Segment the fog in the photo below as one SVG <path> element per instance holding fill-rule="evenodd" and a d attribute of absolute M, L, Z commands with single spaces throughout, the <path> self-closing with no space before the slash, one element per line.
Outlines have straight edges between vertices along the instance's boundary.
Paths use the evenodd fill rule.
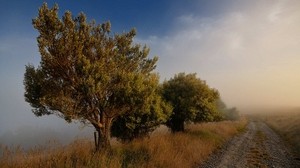
<path fill-rule="evenodd" d="M 294 0 L 276 1 L 238 1 L 224 12 L 217 16 L 204 18 L 193 14 L 189 14 L 177 17 L 177 22 L 175 27 L 168 36 L 160 37 L 154 36 L 140 40 L 150 45 L 154 55 L 161 55 L 158 65 L 158 71 L 162 77 L 167 79 L 179 72 L 197 72 L 199 77 L 207 81 L 209 85 L 219 90 L 224 101 L 231 106 L 236 106 L 243 111 L 250 108 L 268 108 L 299 107 L 300 93 L 300 33 L 299 29 L 300 25 L 300 1 Z"/>
<path fill-rule="evenodd" d="M 45 146 L 54 142 L 60 145 L 65 145 L 77 139 L 92 139 L 92 130 L 88 128 L 84 129 L 72 128 L 67 128 L 61 127 L 64 129 L 62 130 L 54 130 L 53 128 L 49 127 L 43 127 L 23 126 L 25 127 L 20 127 L 17 129 L 13 131 L 7 131 L 0 136 L 0 142 L 5 145 L 7 145 L 13 147 L 21 146 L 22 148 L 26 150 L 36 146 Z"/>
<path fill-rule="evenodd" d="M 300 0 L 269 0 L 233 1 L 228 0 L 228 3 L 222 3 L 220 7 L 215 1 L 208 5 L 212 10 L 205 9 L 207 13 L 194 10 L 177 13 L 175 9 L 168 11 L 174 15 L 167 25 L 171 25 L 163 34 L 138 35 L 135 41 L 149 46 L 151 50 L 150 56 L 157 55 L 159 59 L 156 71 L 161 75 L 161 82 L 180 72 L 197 73 L 200 78 L 207 81 L 210 86 L 218 89 L 223 100 L 229 107 L 236 106 L 240 112 L 254 113 L 266 111 L 271 112 L 280 109 L 295 109 L 300 106 L 300 24 Z M 82 128 L 80 124 L 67 124 L 64 120 L 54 116 L 35 117 L 28 103 L 24 101 L 23 75 L 25 70 L 24 66 L 28 63 L 39 64 L 39 55 L 36 40 L 37 33 L 33 29 L 31 23 L 32 13 L 37 13 L 37 6 L 30 9 L 30 13 L 25 20 L 21 12 L 22 17 L 14 18 L 18 13 L 11 14 L 7 23 L 19 29 L 8 34 L 4 33 L 0 34 L 0 115 L 0 143 L 7 144 L 20 144 L 26 148 L 30 147 L 36 144 L 42 144 L 51 139 L 55 139 L 65 144 L 77 138 L 84 137 L 92 138 L 93 128 Z M 202 5 L 199 0 L 194 6 L 200 10 Z M 166 25 L 149 24 L 161 29 Z M 22 25 L 27 32 L 21 32 Z M 97 16 L 88 16 L 92 18 Z"/>

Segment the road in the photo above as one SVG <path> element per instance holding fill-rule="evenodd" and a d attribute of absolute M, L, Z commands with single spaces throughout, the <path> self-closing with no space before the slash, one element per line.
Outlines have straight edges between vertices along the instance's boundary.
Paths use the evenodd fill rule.
<path fill-rule="evenodd" d="M 264 123 L 260 121 L 250 121 L 245 132 L 235 137 L 230 141 L 226 144 L 219 150 L 210 156 L 210 158 L 202 165 L 200 165 L 200 168 L 246 168 L 250 167 L 269 168 L 300 168 L 300 161 L 293 158 L 290 151 L 286 147 L 283 142 L 277 134 L 270 128 Z"/>

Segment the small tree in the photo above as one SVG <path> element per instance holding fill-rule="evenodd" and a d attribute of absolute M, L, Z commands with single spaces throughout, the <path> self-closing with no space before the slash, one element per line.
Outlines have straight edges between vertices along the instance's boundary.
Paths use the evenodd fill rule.
<path fill-rule="evenodd" d="M 225 119 L 235 121 L 240 119 L 240 114 L 236 107 L 234 107 L 227 109 L 227 110 L 225 114 Z"/>
<path fill-rule="evenodd" d="M 163 96 L 166 100 L 172 104 L 173 108 L 173 112 L 170 117 L 166 124 L 173 132 L 184 131 L 184 122 L 193 122 L 212 121 L 217 112 L 216 101 L 219 97 L 218 91 L 209 87 L 206 82 L 196 77 L 196 74 L 190 74 L 180 73 L 174 76 L 176 77 L 169 79 L 171 80 L 163 82 Z"/>
<path fill-rule="evenodd" d="M 96 151 L 109 146 L 111 124 L 118 116 L 127 114 L 136 110 L 136 108 L 142 106 L 152 93 L 156 90 L 155 86 L 148 87 L 149 82 L 157 78 L 157 74 L 151 73 L 155 68 L 157 60 L 156 56 L 152 59 L 147 58 L 149 52 L 149 48 L 133 44 L 133 39 L 136 33 L 135 30 L 120 35 L 116 34 L 114 36 L 110 35 L 110 22 L 98 25 L 94 21 L 87 24 L 86 17 L 83 13 L 74 18 L 70 12 L 66 12 L 61 20 L 58 16 L 58 6 L 49 9 L 45 2 L 39 10 L 38 17 L 34 18 L 32 23 L 34 27 L 40 33 L 37 39 L 41 60 L 40 65 L 36 68 L 32 65 L 27 65 L 24 77 L 25 93 L 25 99 L 33 108 L 33 113 L 37 116 L 55 114 L 69 122 L 76 119 L 84 124 L 90 124 L 94 126 L 98 134 L 96 142 Z"/>
<path fill-rule="evenodd" d="M 217 105 L 219 113 L 222 116 L 221 119 L 229 120 L 233 120 L 232 121 L 240 119 L 240 115 L 239 112 L 236 107 L 228 108 L 224 102 L 220 99 L 217 100 Z"/>

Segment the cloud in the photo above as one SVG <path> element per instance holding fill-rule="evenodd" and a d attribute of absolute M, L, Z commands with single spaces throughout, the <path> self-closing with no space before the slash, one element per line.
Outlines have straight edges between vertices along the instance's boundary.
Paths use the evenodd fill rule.
<path fill-rule="evenodd" d="M 299 85 L 300 81 L 300 76 L 298 75 L 300 71 L 300 11 L 298 10 L 300 6 L 300 1 L 294 0 L 290 0 L 282 1 L 278 0 L 276 1 L 253 1 L 230 7 L 225 14 L 209 18 L 198 17 L 197 14 L 190 14 L 177 17 L 176 27 L 168 36 L 158 37 L 153 36 L 146 39 L 138 39 L 138 41 L 149 45 L 152 51 L 151 54 L 160 56 L 157 70 L 161 74 L 162 78 L 169 78 L 179 72 L 196 72 L 201 78 L 206 80 L 212 86 L 220 90 L 222 96 L 228 104 L 241 107 L 266 105 L 271 106 L 299 105 L 300 93 Z"/>

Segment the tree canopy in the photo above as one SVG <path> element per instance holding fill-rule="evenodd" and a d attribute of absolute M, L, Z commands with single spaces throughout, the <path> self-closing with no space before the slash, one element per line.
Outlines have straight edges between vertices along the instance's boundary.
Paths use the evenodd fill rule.
<path fill-rule="evenodd" d="M 191 74 L 179 73 L 169 80 L 164 82 L 163 85 L 162 94 L 165 100 L 172 104 L 173 108 L 173 111 L 168 121 L 167 122 L 167 126 L 174 132 L 180 131 L 184 131 L 184 122 L 195 122 L 210 121 L 214 120 L 214 117 L 218 115 L 218 109 L 217 111 L 216 101 L 219 97 L 218 91 L 209 87 L 206 82 L 196 77 L 196 74 Z"/>
<path fill-rule="evenodd" d="M 228 108 L 224 102 L 220 99 L 218 99 L 217 102 L 217 106 L 219 111 L 221 115 L 221 118 L 225 120 L 234 120 L 232 121 L 240 119 L 240 115 L 239 112 L 236 107 L 234 107 Z"/>
<path fill-rule="evenodd" d="M 123 142 L 127 142 L 131 141 L 135 138 L 143 138 L 148 136 L 153 131 L 161 124 L 165 123 L 171 114 L 172 110 L 172 106 L 164 101 L 161 96 L 161 95 L 157 89 L 148 99 L 146 104 L 145 102 L 140 108 L 138 108 L 133 112 L 127 115 L 122 115 L 116 118 L 115 122 L 113 123 L 111 131 L 112 135 L 116 137 Z"/>
<path fill-rule="evenodd" d="M 24 75 L 25 95 L 25 100 L 33 107 L 33 113 L 37 116 L 55 114 L 69 122 L 76 120 L 86 124 L 92 124 L 98 133 L 98 139 L 96 145 L 98 150 L 103 147 L 109 146 L 109 141 L 111 124 L 118 116 L 133 112 L 149 103 L 148 108 L 152 108 L 151 101 L 153 96 L 157 88 L 158 82 L 158 75 L 152 72 L 156 68 L 157 56 L 152 59 L 148 58 L 149 51 L 148 47 L 133 43 L 133 39 L 137 33 L 134 29 L 125 33 L 112 35 L 110 32 L 111 26 L 109 22 L 101 24 L 96 24 L 95 21 L 87 22 L 86 16 L 82 13 L 75 17 L 69 11 L 65 12 L 60 20 L 58 13 L 58 4 L 49 9 L 45 2 L 39 9 L 38 16 L 32 22 L 34 28 L 38 31 L 39 35 L 37 39 L 39 50 L 41 57 L 40 65 L 36 67 L 30 64 L 26 66 L 26 71 Z"/>

